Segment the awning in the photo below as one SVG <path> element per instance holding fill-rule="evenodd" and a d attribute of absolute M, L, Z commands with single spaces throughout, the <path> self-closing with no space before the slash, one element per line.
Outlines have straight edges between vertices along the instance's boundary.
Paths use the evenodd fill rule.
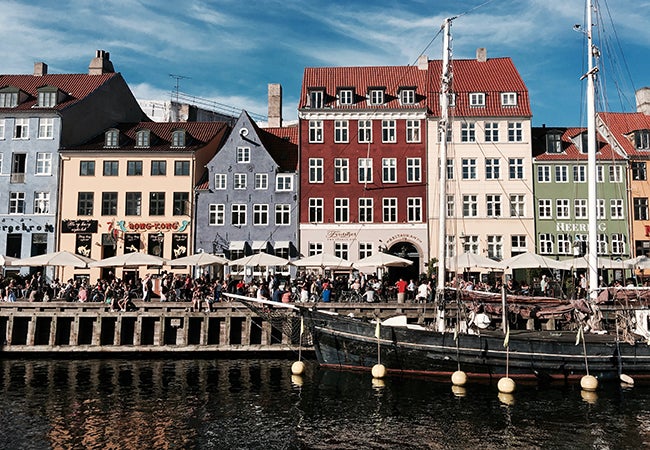
<path fill-rule="evenodd" d="M 290 241 L 276 241 L 273 246 L 274 246 L 274 249 L 286 249 L 290 248 Z"/>
<path fill-rule="evenodd" d="M 267 248 L 268 242 L 269 241 L 253 241 L 251 247 L 254 250 L 263 250 Z"/>
<path fill-rule="evenodd" d="M 229 245 L 229 250 L 234 251 L 243 251 L 245 247 L 246 243 L 246 241 L 231 241 Z"/>

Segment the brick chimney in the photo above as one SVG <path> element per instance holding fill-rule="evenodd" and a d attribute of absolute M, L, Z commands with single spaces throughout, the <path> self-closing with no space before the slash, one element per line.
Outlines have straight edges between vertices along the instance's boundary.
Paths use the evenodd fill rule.
<path fill-rule="evenodd" d="M 637 90 L 635 94 L 636 100 L 636 107 L 637 111 L 646 115 L 650 116 L 650 87 L 644 87 Z"/>
<path fill-rule="evenodd" d="M 42 62 L 36 62 L 34 65 L 34 71 L 33 75 L 36 76 L 40 76 L 47 75 L 48 67 L 46 63 Z"/>
<path fill-rule="evenodd" d="M 428 56 L 426 55 L 420 55 L 418 58 L 417 62 L 417 66 L 419 70 L 427 70 L 428 68 Z"/>
<path fill-rule="evenodd" d="M 110 53 L 103 50 L 97 50 L 95 57 L 90 62 L 88 74 L 91 75 L 99 75 L 107 73 L 114 73 L 114 68 L 112 63 L 110 60 Z"/>
<path fill-rule="evenodd" d="M 476 58 L 478 62 L 486 62 L 487 60 L 487 49 L 483 47 L 479 48 L 477 48 L 476 53 Z"/>
<path fill-rule="evenodd" d="M 282 88 L 280 83 L 268 83 L 268 127 L 282 127 Z"/>

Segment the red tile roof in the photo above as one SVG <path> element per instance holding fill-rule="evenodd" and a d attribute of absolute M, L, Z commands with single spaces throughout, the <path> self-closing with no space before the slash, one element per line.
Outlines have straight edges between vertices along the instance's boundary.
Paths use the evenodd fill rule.
<path fill-rule="evenodd" d="M 296 125 L 285 127 L 278 127 L 262 128 L 266 131 L 280 138 L 285 139 L 294 144 L 298 144 L 298 126 Z"/>
<path fill-rule="evenodd" d="M 8 87 L 15 87 L 28 94 L 27 100 L 22 102 L 13 108 L 0 108 L 0 111 L 13 110 L 31 110 L 32 108 L 61 110 L 76 103 L 95 91 L 114 77 L 121 77 L 120 73 L 109 73 L 100 75 L 76 74 L 55 74 L 39 76 L 29 75 L 0 75 L 0 89 Z M 54 86 L 68 95 L 66 99 L 52 108 L 40 108 L 36 107 L 38 95 L 38 89 L 45 86 Z"/>
<path fill-rule="evenodd" d="M 607 127 L 613 136 L 627 154 L 632 157 L 650 157 L 650 151 L 644 150 L 637 150 L 635 143 L 633 132 L 639 130 L 650 130 L 650 116 L 644 114 L 639 112 L 631 113 L 601 113 L 598 114 L 600 118 Z"/>
<path fill-rule="evenodd" d="M 554 130 L 553 128 L 538 128 L 534 129 L 534 133 L 538 135 L 537 143 L 534 144 L 533 153 L 535 156 L 535 161 L 586 161 L 588 158 L 588 154 L 581 151 L 579 147 L 574 144 L 574 139 L 580 140 L 579 134 L 586 133 L 587 128 L 567 128 L 562 135 L 562 143 L 563 153 L 546 153 L 546 143 L 545 138 L 547 132 Z M 596 155 L 597 160 L 625 160 L 625 157 L 614 150 L 603 138 L 600 134 L 597 134 L 598 147 L 598 151 Z"/>
<path fill-rule="evenodd" d="M 298 163 L 297 127 L 292 127 L 296 130 L 285 134 L 290 138 L 295 131 L 295 141 L 284 138 L 285 133 L 279 131 L 283 128 L 272 128 L 267 130 L 259 128 L 256 123 L 251 119 L 251 123 L 255 129 L 261 141 L 269 154 L 278 165 L 282 171 L 289 172 L 297 171 Z M 278 134 L 269 131 L 274 129 Z"/>

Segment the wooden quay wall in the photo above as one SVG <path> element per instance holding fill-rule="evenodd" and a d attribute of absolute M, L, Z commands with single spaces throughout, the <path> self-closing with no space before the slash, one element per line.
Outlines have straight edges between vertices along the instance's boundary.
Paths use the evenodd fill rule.
<path fill-rule="evenodd" d="M 40 302 L 0 302 L 0 352 L 9 353 L 153 353 L 266 352 L 276 353 L 292 351 L 298 349 L 299 339 L 294 340 L 238 302 L 224 302 L 213 304 L 212 312 L 192 312 L 188 302 L 134 302 L 138 310 L 126 312 L 111 311 L 110 307 L 101 303 Z M 379 318 L 383 319 L 399 314 L 406 314 L 410 323 L 434 319 L 435 311 L 432 305 L 403 304 L 321 303 L 320 307 L 343 314 L 352 314 L 357 317 Z"/>

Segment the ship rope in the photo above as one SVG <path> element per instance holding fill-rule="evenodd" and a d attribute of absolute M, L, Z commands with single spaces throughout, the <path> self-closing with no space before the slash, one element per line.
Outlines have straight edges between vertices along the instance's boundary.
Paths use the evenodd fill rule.
<path fill-rule="evenodd" d="M 309 327 L 303 327 L 301 319 L 303 315 L 295 313 L 295 311 L 282 308 L 276 308 L 266 305 L 260 305 L 250 302 L 241 302 L 250 310 L 265 321 L 269 323 L 271 327 L 280 331 L 290 339 L 290 345 L 313 346 L 313 339 Z"/>

